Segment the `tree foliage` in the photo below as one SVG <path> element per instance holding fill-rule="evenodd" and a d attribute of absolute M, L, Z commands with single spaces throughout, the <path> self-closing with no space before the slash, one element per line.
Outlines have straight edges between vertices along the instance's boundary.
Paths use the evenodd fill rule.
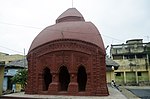
<path fill-rule="evenodd" d="M 22 88 L 24 89 L 27 82 L 27 69 L 21 69 L 21 71 L 20 69 L 14 77 L 12 77 L 11 81 L 13 82 L 11 83 L 20 84 L 21 84 Z"/>

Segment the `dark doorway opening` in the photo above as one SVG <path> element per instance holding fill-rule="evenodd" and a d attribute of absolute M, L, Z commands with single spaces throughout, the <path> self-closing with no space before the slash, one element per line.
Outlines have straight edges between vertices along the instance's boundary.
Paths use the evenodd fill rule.
<path fill-rule="evenodd" d="M 52 76 L 50 72 L 50 69 L 46 67 L 44 70 L 44 82 L 45 84 L 43 90 L 46 91 L 48 90 L 49 85 L 52 81 Z"/>
<path fill-rule="evenodd" d="M 8 84 L 7 89 L 8 90 L 12 90 L 12 86 L 13 86 L 11 79 L 13 78 L 10 76 L 8 76 L 7 86 Z"/>
<path fill-rule="evenodd" d="M 68 87 L 68 85 L 70 82 L 70 77 L 67 67 L 63 66 L 61 68 L 60 66 L 59 76 L 60 90 L 61 91 L 67 91 Z"/>
<path fill-rule="evenodd" d="M 77 78 L 78 86 L 78 90 L 81 91 L 85 91 L 86 88 L 87 76 L 85 68 L 82 66 L 81 65 L 78 69 Z"/>

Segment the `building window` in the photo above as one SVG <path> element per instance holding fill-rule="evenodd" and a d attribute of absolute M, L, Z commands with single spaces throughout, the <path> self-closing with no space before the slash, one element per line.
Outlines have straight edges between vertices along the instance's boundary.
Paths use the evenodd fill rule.
<path fill-rule="evenodd" d="M 117 71 L 116 76 L 121 76 L 121 74 L 122 73 L 118 72 Z"/>
<path fill-rule="evenodd" d="M 146 55 L 144 54 L 137 54 L 136 57 L 139 58 L 146 58 Z"/>
<path fill-rule="evenodd" d="M 0 65 L 5 65 L 5 61 L 0 61 Z"/>
<path fill-rule="evenodd" d="M 5 75 L 7 75 L 8 71 L 8 69 L 5 69 L 4 72 Z"/>
<path fill-rule="evenodd" d="M 124 59 L 128 59 L 129 58 L 128 55 L 124 55 Z"/>
<path fill-rule="evenodd" d="M 138 76 L 142 76 L 142 73 L 141 72 L 137 72 Z"/>
<path fill-rule="evenodd" d="M 135 55 L 129 55 L 128 58 L 130 59 L 134 59 L 135 57 Z"/>
<path fill-rule="evenodd" d="M 136 57 L 139 58 L 143 58 L 143 55 L 139 54 L 137 54 Z"/>
<path fill-rule="evenodd" d="M 115 60 L 119 59 L 123 59 L 123 56 L 121 55 L 117 55 L 113 56 L 113 59 Z"/>

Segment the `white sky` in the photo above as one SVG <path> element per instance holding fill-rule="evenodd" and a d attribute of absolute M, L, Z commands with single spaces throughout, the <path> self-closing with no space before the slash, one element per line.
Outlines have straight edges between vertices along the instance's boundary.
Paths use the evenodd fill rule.
<path fill-rule="evenodd" d="M 55 24 L 55 21 L 59 15 L 69 8 L 72 7 L 72 0 L 0 0 L 0 52 L 4 52 L 10 54 L 23 54 L 25 48 L 27 54 L 30 46 L 32 42 L 36 35 L 37 35 L 46 27 Z M 73 6 L 79 10 L 84 17 L 86 21 L 90 21 L 96 25 L 96 26 L 99 30 L 102 36 L 104 43 L 105 47 L 108 45 L 125 43 L 126 40 L 139 38 L 144 40 L 144 42 L 150 42 L 150 0 L 74 0 L 74 2 Z"/>

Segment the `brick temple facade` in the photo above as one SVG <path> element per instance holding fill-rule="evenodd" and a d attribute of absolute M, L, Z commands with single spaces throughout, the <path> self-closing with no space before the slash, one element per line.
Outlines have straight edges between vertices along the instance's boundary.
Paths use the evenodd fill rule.
<path fill-rule="evenodd" d="M 79 11 L 75 8 L 69 8 L 57 18 L 55 25 L 49 26 L 39 33 L 32 43 L 27 56 L 28 64 L 28 79 L 25 94 L 38 94 L 61 95 L 66 95 L 101 96 L 105 96 L 109 95 L 106 82 L 106 73 L 105 54 L 105 50 L 102 38 L 98 30 L 93 23 L 89 22 L 85 22 L 84 18 Z"/>

